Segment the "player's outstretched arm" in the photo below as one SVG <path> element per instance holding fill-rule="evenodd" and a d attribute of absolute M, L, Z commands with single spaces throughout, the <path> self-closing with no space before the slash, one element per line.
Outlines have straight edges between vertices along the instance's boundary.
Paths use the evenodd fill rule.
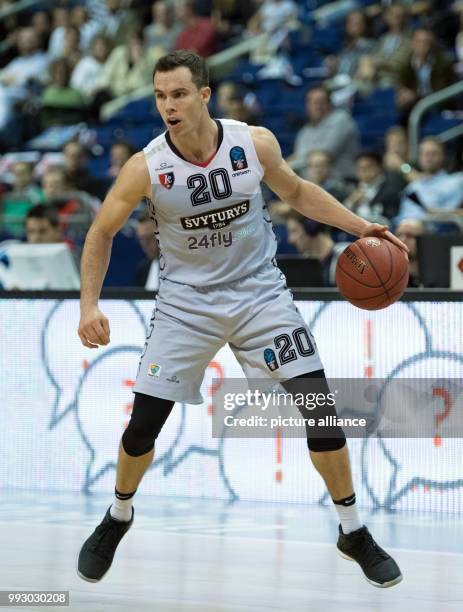
<path fill-rule="evenodd" d="M 270 131 L 262 127 L 250 127 L 252 136 L 259 160 L 265 171 L 263 179 L 270 189 L 278 195 L 282 201 L 286 202 L 303 215 L 325 224 L 336 227 L 356 236 L 366 236 L 373 235 L 385 238 L 393 242 L 407 253 L 408 248 L 383 225 L 368 222 L 349 210 L 324 190 L 318 186 L 297 176 L 282 157 L 278 141 Z"/>
<path fill-rule="evenodd" d="M 149 175 L 143 153 L 137 153 L 126 163 L 120 172 L 116 182 L 106 197 L 95 219 L 90 228 L 86 238 L 81 261 L 81 288 L 80 307 L 81 313 L 78 334 L 83 344 L 89 348 L 96 348 L 100 345 L 108 345 L 110 338 L 110 330 L 108 320 L 98 308 L 98 302 L 104 278 L 109 264 L 113 237 L 125 223 L 132 212 L 144 196 L 150 197 L 151 188 Z"/>

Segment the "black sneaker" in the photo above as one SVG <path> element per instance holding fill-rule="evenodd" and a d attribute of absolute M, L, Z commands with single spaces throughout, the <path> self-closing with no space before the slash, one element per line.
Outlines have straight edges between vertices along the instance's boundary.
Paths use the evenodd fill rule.
<path fill-rule="evenodd" d="M 132 507 L 132 517 L 130 521 L 124 522 L 116 520 L 110 516 L 110 509 L 108 509 L 102 522 L 98 525 L 93 533 L 84 543 L 78 557 L 77 573 L 83 579 L 90 582 L 97 582 L 102 579 L 111 566 L 117 546 L 122 538 L 132 525 L 134 516 L 134 510 Z"/>
<path fill-rule="evenodd" d="M 402 575 L 398 566 L 392 557 L 376 543 L 366 526 L 364 526 L 355 531 L 348 534 L 344 534 L 339 524 L 339 536 L 337 544 L 338 553 L 344 558 L 352 561 L 356 561 L 361 567 L 368 582 L 374 586 L 382 588 L 390 587 L 398 583 L 402 580 Z"/>

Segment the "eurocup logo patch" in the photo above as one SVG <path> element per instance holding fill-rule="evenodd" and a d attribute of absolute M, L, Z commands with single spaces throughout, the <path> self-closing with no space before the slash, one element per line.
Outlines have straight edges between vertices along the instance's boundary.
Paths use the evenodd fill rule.
<path fill-rule="evenodd" d="M 230 151 L 230 157 L 233 171 L 242 170 L 248 167 L 246 156 L 243 148 L 239 146 L 234 146 Z"/>
<path fill-rule="evenodd" d="M 148 372 L 148 376 L 158 378 L 160 374 L 161 370 L 161 366 L 155 363 L 150 363 L 149 365 Z"/>
<path fill-rule="evenodd" d="M 159 178 L 160 182 L 163 186 L 165 188 L 169 190 L 173 187 L 175 180 L 174 173 L 172 172 L 167 172 L 169 173 L 159 174 Z"/>
<path fill-rule="evenodd" d="M 274 371 L 278 369 L 279 367 L 278 362 L 277 364 L 276 356 L 273 350 L 267 347 L 264 351 L 264 359 L 266 364 L 270 371 Z"/>

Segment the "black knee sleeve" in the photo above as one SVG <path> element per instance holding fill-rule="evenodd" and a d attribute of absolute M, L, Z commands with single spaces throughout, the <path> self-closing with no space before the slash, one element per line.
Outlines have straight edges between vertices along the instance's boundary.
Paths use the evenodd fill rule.
<path fill-rule="evenodd" d="M 139 393 L 134 393 L 134 402 L 130 421 L 123 435 L 121 440 L 124 451 L 129 455 L 135 457 L 143 455 L 152 450 L 154 446 L 154 442 L 167 419 L 173 407 L 174 401 L 162 399 Z"/>
<path fill-rule="evenodd" d="M 346 438 L 343 429 L 337 425 L 325 428 L 322 430 L 306 425 L 307 443 L 309 450 L 316 452 L 320 452 L 338 450 L 346 444 Z M 323 369 L 316 371 L 307 373 L 289 380 L 282 384 L 286 391 L 291 394 L 302 393 L 305 395 L 309 393 L 321 393 L 326 397 L 330 392 Z M 336 410 L 334 405 L 325 404 L 324 406 L 316 406 L 312 411 L 302 406 L 298 406 L 299 411 L 303 417 L 307 419 L 311 418 L 318 422 L 318 419 L 336 415 Z M 317 379 L 312 385 L 304 379 Z"/>

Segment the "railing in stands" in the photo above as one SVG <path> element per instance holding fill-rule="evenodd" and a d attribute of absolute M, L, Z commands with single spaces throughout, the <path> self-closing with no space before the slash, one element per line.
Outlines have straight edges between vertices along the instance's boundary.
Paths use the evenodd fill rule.
<path fill-rule="evenodd" d="M 420 124 L 425 114 L 432 108 L 463 93 L 463 80 L 451 85 L 420 100 L 414 107 L 410 115 L 408 125 L 409 136 L 410 154 L 411 159 L 415 161 L 418 156 L 419 134 Z M 444 131 L 436 136 L 443 142 L 447 142 L 463 134 L 463 121 L 461 124 Z"/>
<path fill-rule="evenodd" d="M 265 42 L 268 36 L 267 34 L 262 34 L 241 42 L 212 56 L 208 60 L 208 65 L 212 76 L 217 76 L 217 74 L 227 66 L 231 64 L 240 57 L 247 54 Z M 129 103 L 152 95 L 153 91 L 153 87 L 151 83 L 137 90 L 114 99 L 102 106 L 101 113 L 101 118 L 106 121 L 110 119 Z"/>
<path fill-rule="evenodd" d="M 1 20 L 13 14 L 18 13 L 31 7 L 39 4 L 44 0 L 19 0 L 12 5 L 5 7 L 7 8 L 0 9 L 0 20 Z"/>

